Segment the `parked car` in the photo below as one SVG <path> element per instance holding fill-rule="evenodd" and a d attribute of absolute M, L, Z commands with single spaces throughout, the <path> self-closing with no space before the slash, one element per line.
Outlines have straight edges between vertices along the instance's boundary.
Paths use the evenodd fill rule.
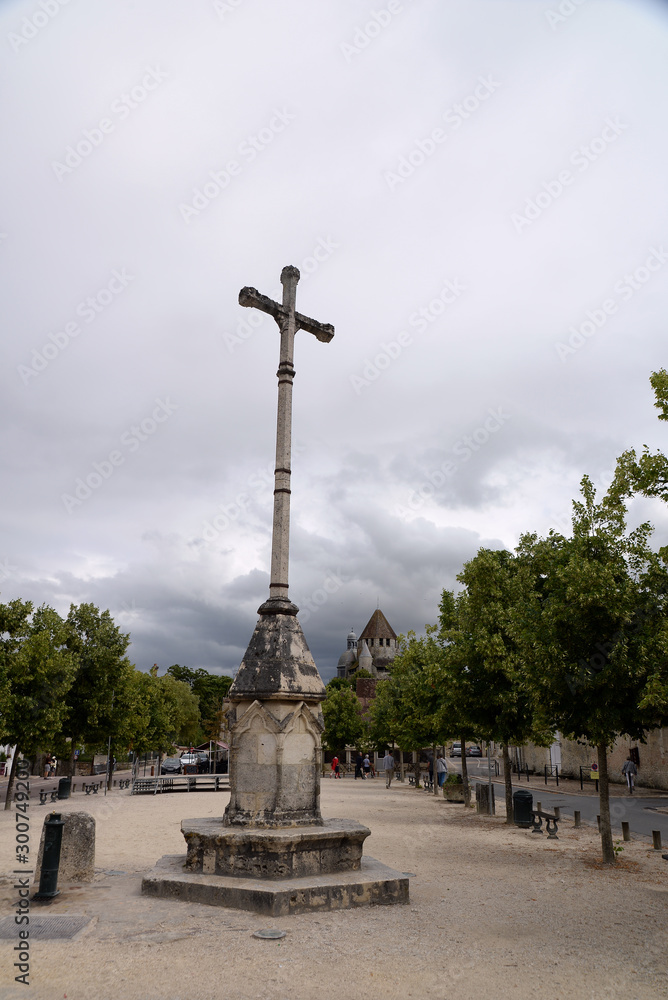
<path fill-rule="evenodd" d="M 196 774 L 198 770 L 198 758 L 196 753 L 183 753 L 180 760 L 184 774 Z"/>
<path fill-rule="evenodd" d="M 482 757 L 482 753 L 481 749 L 478 745 L 472 744 L 466 746 L 466 757 Z M 461 755 L 461 746 L 460 748 L 460 757 Z"/>
<path fill-rule="evenodd" d="M 452 746 L 450 752 L 450 757 L 461 757 L 461 742 L 455 742 Z"/>
<path fill-rule="evenodd" d="M 182 763 L 180 758 L 176 757 L 171 757 L 163 760 L 160 771 L 162 775 L 180 774 L 182 771 Z"/>

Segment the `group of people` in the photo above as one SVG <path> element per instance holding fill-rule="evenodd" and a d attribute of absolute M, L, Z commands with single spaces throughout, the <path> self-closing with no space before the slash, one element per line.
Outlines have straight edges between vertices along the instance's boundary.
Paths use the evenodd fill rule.
<path fill-rule="evenodd" d="M 360 778 L 375 777 L 375 772 L 368 753 L 364 756 L 358 752 L 355 762 L 355 779 Z M 630 754 L 621 769 L 626 779 L 629 792 L 633 794 L 635 779 L 638 773 L 636 764 Z M 381 768 L 385 771 L 386 788 L 390 787 L 394 775 L 395 761 L 388 748 L 381 762 Z M 436 760 L 436 776 L 438 787 L 443 787 L 448 771 L 446 761 L 442 754 L 438 754 Z M 332 777 L 342 779 L 339 757 L 335 755 L 331 763 Z M 429 780 L 433 783 L 434 773 L 434 760 L 431 756 L 429 762 Z"/>
<path fill-rule="evenodd" d="M 364 780 L 368 777 L 375 777 L 375 771 L 368 753 L 364 756 L 358 751 L 355 761 L 355 779 L 360 778 Z M 381 769 L 385 772 L 386 787 L 389 788 L 394 775 L 395 763 L 394 757 L 388 748 L 381 762 Z M 447 774 L 447 765 L 444 757 L 440 753 L 436 760 L 436 769 L 438 786 L 443 787 Z M 340 761 L 337 755 L 332 758 L 331 769 L 333 778 L 342 778 Z M 430 758 L 429 767 L 430 780 L 433 780 L 433 773 L 434 761 Z"/>
<path fill-rule="evenodd" d="M 43 777 L 46 779 L 55 776 L 57 765 L 57 758 L 49 753 L 45 755 Z"/>
<path fill-rule="evenodd" d="M 360 778 L 363 780 L 368 777 L 375 777 L 375 772 L 368 753 L 363 757 L 361 753 L 357 753 L 355 761 L 355 779 Z"/>

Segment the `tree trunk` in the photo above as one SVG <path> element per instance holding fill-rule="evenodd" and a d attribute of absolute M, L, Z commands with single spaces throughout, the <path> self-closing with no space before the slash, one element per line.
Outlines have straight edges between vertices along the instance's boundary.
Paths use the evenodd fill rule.
<path fill-rule="evenodd" d="M 600 829 L 602 849 L 602 859 L 605 864 L 616 864 L 616 859 L 613 844 L 610 816 L 609 795 L 609 784 L 607 754 L 607 745 L 603 743 L 597 746 L 600 800 L 599 810 L 600 816 Z"/>
<path fill-rule="evenodd" d="M 503 743 L 502 748 L 504 775 L 506 812 L 506 824 L 513 825 L 513 801 L 512 780 L 510 756 L 508 746 Z"/>
<path fill-rule="evenodd" d="M 470 807 L 471 803 L 471 791 L 468 776 L 468 772 L 466 756 L 466 742 L 465 737 L 461 737 L 461 742 L 462 778 L 463 782 L 464 800 L 465 807 Z"/>
<path fill-rule="evenodd" d="M 14 782 L 19 756 L 19 748 L 17 744 L 15 748 L 7 787 L 4 809 L 7 810 L 11 809 L 12 803 L 12 797 Z"/>
<path fill-rule="evenodd" d="M 415 779 L 415 787 L 416 789 L 420 788 L 420 766 L 419 753 L 413 751 L 413 767 Z"/>
<path fill-rule="evenodd" d="M 401 783 L 405 783 L 405 772 L 404 753 L 403 749 L 399 748 L 400 766 L 400 779 Z M 393 752 L 394 750 L 394 742 L 393 744 Z"/>
<path fill-rule="evenodd" d="M 75 750 L 74 739 L 71 744 L 71 751 L 69 756 L 65 760 L 65 768 L 64 775 L 73 778 L 75 774 L 75 764 L 76 766 Z"/>
<path fill-rule="evenodd" d="M 435 743 L 432 747 L 433 763 L 433 791 L 434 795 L 438 795 L 438 778 L 436 762 L 436 746 Z"/>

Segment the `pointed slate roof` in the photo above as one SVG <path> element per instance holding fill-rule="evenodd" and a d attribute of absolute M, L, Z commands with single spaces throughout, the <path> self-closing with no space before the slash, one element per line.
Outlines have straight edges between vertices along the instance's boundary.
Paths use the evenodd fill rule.
<path fill-rule="evenodd" d="M 377 609 L 373 614 L 365 627 L 360 634 L 360 640 L 372 638 L 397 639 L 396 634 L 392 628 L 381 610 Z"/>
<path fill-rule="evenodd" d="M 360 669 L 365 669 L 369 670 L 373 664 L 373 658 L 365 641 L 361 641 L 360 647 L 358 649 L 358 665 Z"/>

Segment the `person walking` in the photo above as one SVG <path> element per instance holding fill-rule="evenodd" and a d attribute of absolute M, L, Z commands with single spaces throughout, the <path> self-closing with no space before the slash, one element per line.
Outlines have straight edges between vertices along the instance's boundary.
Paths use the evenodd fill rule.
<path fill-rule="evenodd" d="M 633 794 L 634 783 L 637 773 L 637 767 L 630 754 L 629 755 L 622 768 L 622 773 L 626 776 L 627 784 L 630 794 Z"/>
<path fill-rule="evenodd" d="M 44 762 L 43 771 L 43 775 L 44 779 L 48 779 L 50 774 L 51 758 L 51 754 L 47 752 Z"/>
<path fill-rule="evenodd" d="M 363 767 L 364 777 L 367 778 L 371 775 L 371 764 L 368 752 L 364 757 L 363 762 Z"/>
<path fill-rule="evenodd" d="M 443 787 L 447 774 L 447 765 L 443 756 L 440 753 L 437 758 L 436 765 L 438 788 Z"/>
<path fill-rule="evenodd" d="M 361 752 L 358 752 L 356 756 L 355 763 L 355 780 L 359 777 L 364 780 L 364 775 L 362 770 L 363 764 L 363 758 Z"/>
<path fill-rule="evenodd" d="M 383 768 L 385 772 L 386 784 L 386 788 L 390 788 L 392 779 L 394 772 L 394 768 L 395 764 L 393 756 L 388 749 L 382 761 Z"/>
<path fill-rule="evenodd" d="M 334 779 L 341 778 L 339 758 L 335 755 L 332 760 L 331 768 L 332 770 L 332 775 Z"/>

